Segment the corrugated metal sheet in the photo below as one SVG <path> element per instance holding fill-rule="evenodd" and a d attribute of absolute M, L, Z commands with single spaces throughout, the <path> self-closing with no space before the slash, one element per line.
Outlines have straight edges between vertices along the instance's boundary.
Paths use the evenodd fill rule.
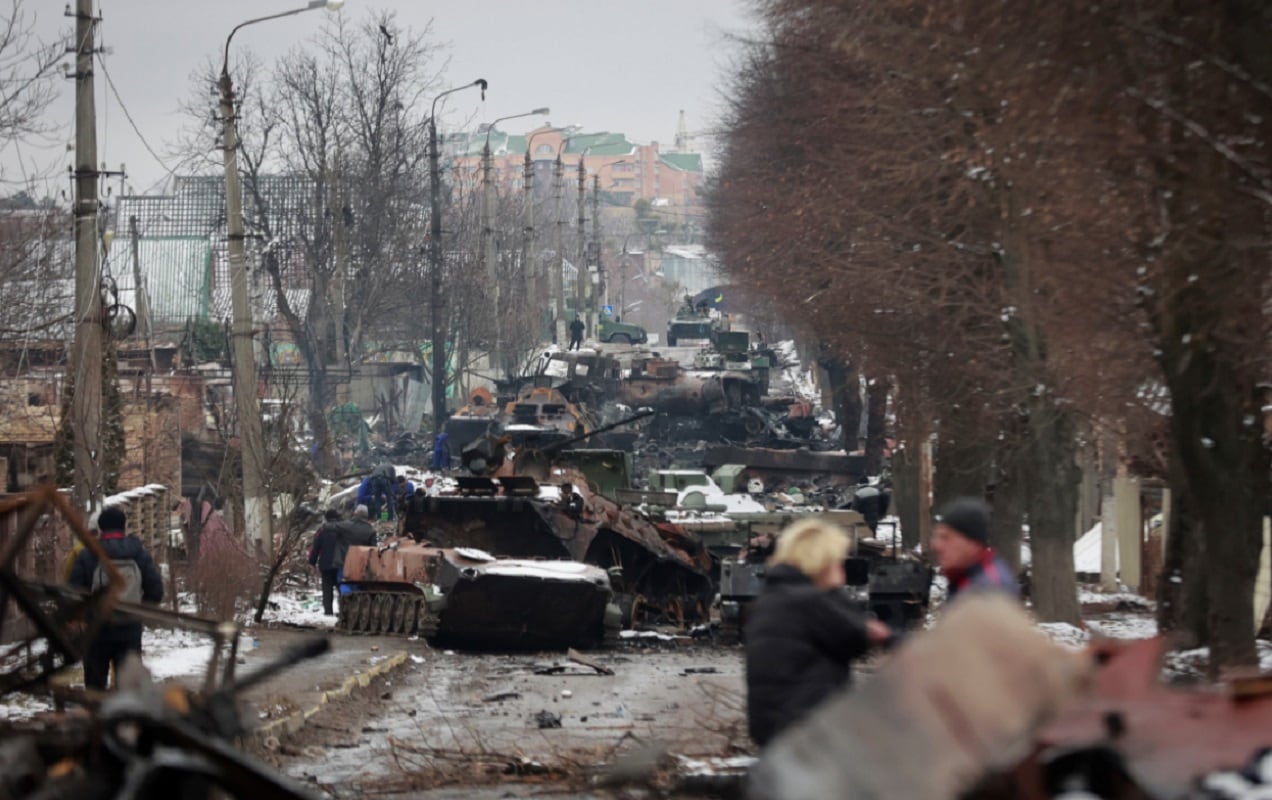
<path fill-rule="evenodd" d="M 137 243 L 140 270 L 149 302 L 151 316 L 156 326 L 184 325 L 188 319 L 208 319 L 211 295 L 212 246 L 207 237 L 172 237 L 156 238 L 140 237 Z M 108 268 L 119 289 L 119 302 L 136 310 L 138 306 L 132 260 L 131 240 L 115 238 Z"/>

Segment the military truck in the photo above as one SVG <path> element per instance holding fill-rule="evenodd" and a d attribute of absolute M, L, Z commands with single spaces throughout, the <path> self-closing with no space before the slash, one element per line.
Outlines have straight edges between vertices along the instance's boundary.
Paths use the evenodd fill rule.
<path fill-rule="evenodd" d="M 597 337 L 600 342 L 620 344 L 643 344 L 648 342 L 648 333 L 643 327 L 634 324 L 622 322 L 620 318 L 607 315 L 601 315 L 599 322 Z"/>

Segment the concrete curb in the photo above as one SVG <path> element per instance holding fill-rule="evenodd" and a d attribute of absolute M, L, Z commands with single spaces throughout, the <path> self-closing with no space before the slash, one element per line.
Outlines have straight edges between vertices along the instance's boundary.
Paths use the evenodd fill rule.
<path fill-rule="evenodd" d="M 302 729 L 307 721 L 319 713 L 326 704 L 348 698 L 355 689 L 368 687 L 373 680 L 387 674 L 407 662 L 408 652 L 400 652 L 372 666 L 364 672 L 357 673 L 347 678 L 338 688 L 323 692 L 317 705 L 268 722 L 251 732 L 257 741 L 269 749 L 277 745 L 277 740 L 294 735 Z M 269 742 L 272 737 L 273 743 Z"/>

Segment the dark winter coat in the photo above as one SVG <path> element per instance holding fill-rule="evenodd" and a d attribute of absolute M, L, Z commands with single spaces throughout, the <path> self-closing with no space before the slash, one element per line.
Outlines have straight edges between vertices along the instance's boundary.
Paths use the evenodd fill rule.
<path fill-rule="evenodd" d="M 348 549 L 352 546 L 374 546 L 376 542 L 376 532 L 374 528 L 368 521 L 356 518 L 336 523 L 334 527 L 337 533 L 337 559 L 334 566 L 338 568 L 343 566 Z"/>
<path fill-rule="evenodd" d="M 321 570 L 331 570 L 339 567 L 338 559 L 342 560 L 337 527 L 339 523 L 334 521 L 324 523 L 316 532 L 315 539 L 309 554 L 309 563 Z"/>
<path fill-rule="evenodd" d="M 949 584 L 946 603 L 952 602 L 958 594 L 985 591 L 1002 592 L 1018 598 L 1020 593 L 1020 588 L 1017 580 L 1010 567 L 991 549 L 986 548 L 980 561 L 965 571 L 953 572 L 946 576 Z"/>
<path fill-rule="evenodd" d="M 99 538 L 100 545 L 112 560 L 130 560 L 136 563 L 140 572 L 142 601 L 146 603 L 157 604 L 163 600 L 164 593 L 163 578 L 152 557 L 138 538 L 126 535 L 122 532 L 103 531 Z M 99 560 L 90 549 L 85 548 L 77 556 L 72 566 L 69 586 L 91 591 Z M 101 641 L 141 643 L 142 624 L 139 620 L 106 624 L 101 630 L 97 639 Z"/>
<path fill-rule="evenodd" d="M 572 338 L 581 339 L 585 330 L 585 324 L 580 320 L 574 320 L 569 325 L 569 331 Z"/>
<path fill-rule="evenodd" d="M 864 618 L 852 608 L 844 592 L 819 590 L 805 574 L 790 565 L 778 565 L 769 570 L 761 593 L 748 610 L 745 634 L 748 727 L 753 740 L 762 747 L 788 726 L 802 718 L 836 690 L 851 683 L 851 661 L 867 652 L 869 645 Z"/>

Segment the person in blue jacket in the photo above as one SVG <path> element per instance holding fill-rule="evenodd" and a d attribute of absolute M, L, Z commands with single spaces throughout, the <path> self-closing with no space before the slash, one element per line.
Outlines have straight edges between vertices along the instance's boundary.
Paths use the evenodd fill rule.
<path fill-rule="evenodd" d="M 960 594 L 977 591 L 996 591 L 1019 597 L 1019 584 L 1011 569 L 990 545 L 989 538 L 991 519 L 991 508 L 979 498 L 959 497 L 944 505 L 935 517 L 931 543 L 932 550 L 943 575 L 947 578 L 949 585 L 947 602 L 951 602 Z"/>
<path fill-rule="evenodd" d="M 448 442 L 449 434 L 445 432 L 441 432 L 436 437 L 433 451 L 431 467 L 435 471 L 441 471 L 449 468 L 450 456 L 450 450 Z"/>

